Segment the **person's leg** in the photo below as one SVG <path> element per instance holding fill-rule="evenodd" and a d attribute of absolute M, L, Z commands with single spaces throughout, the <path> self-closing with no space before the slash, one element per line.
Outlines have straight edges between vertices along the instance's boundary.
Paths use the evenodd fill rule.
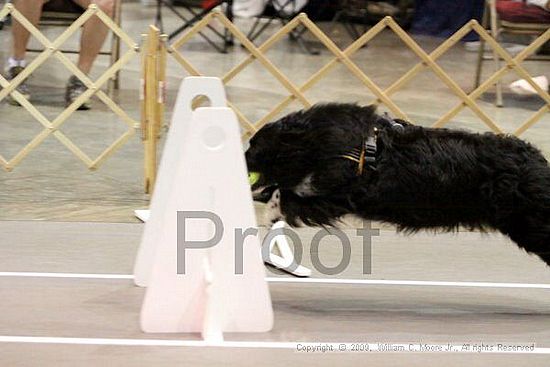
<path fill-rule="evenodd" d="M 109 29 L 98 17 L 94 16 L 87 21 L 83 26 L 81 38 L 79 57 L 77 65 L 80 70 L 86 74 L 90 72 L 94 62 L 100 51 L 107 36 Z M 83 82 L 73 75 L 69 78 L 65 96 L 65 100 L 67 106 L 74 102 L 79 96 L 88 89 Z M 87 8 L 91 3 L 95 4 L 105 13 L 111 17 L 113 16 L 115 0 L 72 0 L 82 7 Z M 86 110 L 91 107 L 88 100 L 79 106 L 79 109 Z"/>
<path fill-rule="evenodd" d="M 80 53 L 79 55 L 78 68 L 88 75 L 96 58 L 100 51 L 108 33 L 109 29 L 99 18 L 94 16 L 84 24 L 82 31 Z M 110 16 L 113 16 L 115 0 L 72 0 L 76 3 L 84 8 L 86 8 L 92 3 L 96 4 L 103 12 Z"/>
<path fill-rule="evenodd" d="M 25 58 L 27 45 L 29 40 L 30 34 L 18 21 L 14 21 L 12 26 L 13 44 L 12 57 L 16 60 L 24 60 Z M 34 25 L 37 26 L 40 18 L 43 4 L 44 1 L 40 0 L 15 0 L 14 5 L 16 9 Z"/>
<path fill-rule="evenodd" d="M 6 75 L 8 80 L 13 80 L 23 71 L 26 65 L 25 57 L 26 55 L 26 50 L 30 36 L 29 31 L 22 25 L 14 19 L 12 29 L 12 53 L 7 62 Z M 40 18 L 43 4 L 46 1 L 40 0 L 15 0 L 14 5 L 17 10 L 34 25 L 37 26 Z M 18 85 L 16 90 L 26 98 L 30 100 L 30 92 L 25 80 Z M 11 95 L 7 97 L 8 102 L 13 105 L 20 105 Z"/>

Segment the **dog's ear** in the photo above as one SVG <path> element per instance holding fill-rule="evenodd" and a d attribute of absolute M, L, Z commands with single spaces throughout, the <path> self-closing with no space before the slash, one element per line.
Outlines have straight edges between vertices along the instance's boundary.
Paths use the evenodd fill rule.
<path fill-rule="evenodd" d="M 375 114 L 379 106 L 378 104 L 374 103 L 372 104 L 364 107 L 364 109 L 369 112 L 367 113 Z"/>

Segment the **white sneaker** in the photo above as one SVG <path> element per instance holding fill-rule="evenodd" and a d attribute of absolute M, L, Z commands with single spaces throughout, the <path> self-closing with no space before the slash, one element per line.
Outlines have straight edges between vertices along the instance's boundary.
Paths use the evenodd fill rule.
<path fill-rule="evenodd" d="M 500 44 L 507 52 L 513 56 L 517 55 L 527 47 L 526 45 L 515 44 L 513 43 L 501 42 Z M 469 42 L 464 42 L 464 47 L 466 51 L 471 52 L 478 52 L 480 47 L 481 43 L 480 41 L 471 41 Z M 485 43 L 484 53 L 489 53 L 493 50 L 490 44 Z"/>
<path fill-rule="evenodd" d="M 545 10 L 550 10 L 549 0 L 527 0 L 527 4 L 537 6 L 542 8 Z"/>
<path fill-rule="evenodd" d="M 533 87 L 533 86 L 523 79 L 520 79 L 510 84 L 509 87 L 514 94 L 521 95 L 538 95 L 537 91 Z M 533 78 L 533 80 L 543 91 L 548 91 L 549 86 L 549 82 L 547 76 L 538 76 Z"/>

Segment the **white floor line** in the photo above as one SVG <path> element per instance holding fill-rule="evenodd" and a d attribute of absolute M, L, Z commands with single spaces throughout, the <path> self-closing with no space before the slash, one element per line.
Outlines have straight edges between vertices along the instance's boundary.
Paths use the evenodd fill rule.
<path fill-rule="evenodd" d="M 46 344 L 62 344 L 85 345 L 100 345 L 123 346 L 155 346 L 178 347 L 219 347 L 242 348 L 259 348 L 282 349 L 294 349 L 297 343 L 273 342 L 265 342 L 247 341 L 239 342 L 225 341 L 212 343 L 201 340 L 178 340 L 156 339 L 127 339 L 105 338 L 82 338 L 60 337 L 45 337 L 23 336 L 0 336 L 0 343 L 23 343 Z"/>
<path fill-rule="evenodd" d="M 20 277 L 43 278 L 63 278 L 86 279 L 127 279 L 131 280 L 135 277 L 133 275 L 121 274 L 92 274 L 70 273 L 64 273 L 42 272 L 0 272 L 0 277 Z"/>
<path fill-rule="evenodd" d="M 267 278 L 267 282 L 278 283 L 304 283 L 354 285 L 382 285 L 405 286 L 435 286 L 458 287 L 475 287 L 498 288 L 525 288 L 546 289 L 550 289 L 550 284 L 515 283 L 481 282 L 463 282 L 441 281 L 425 281 L 403 280 L 384 280 L 362 279 L 344 279 L 310 278 Z"/>
<path fill-rule="evenodd" d="M 354 285 L 382 285 L 405 286 L 435 286 L 458 287 L 474 287 L 497 288 L 518 288 L 541 289 L 550 289 L 550 284 L 522 283 L 477 282 L 428 281 L 402 280 L 385 280 L 363 279 L 313 278 L 274 277 L 266 277 L 268 283 L 289 283 L 312 284 Z M 125 274 L 89 274 L 67 273 L 18 272 L 0 272 L 0 277 L 21 277 L 44 278 L 63 278 L 86 279 L 118 279 L 129 280 L 133 279 L 133 275 Z"/>
<path fill-rule="evenodd" d="M 286 349 L 296 351 L 298 347 L 325 345 L 332 345 L 336 347 L 343 344 L 348 346 L 347 350 L 351 350 L 349 347 L 357 343 L 325 342 L 277 342 L 255 341 L 234 341 L 208 342 L 201 340 L 178 340 L 156 339 L 127 339 L 105 338 L 83 338 L 61 337 L 14 336 L 0 336 L 0 343 L 52 344 L 69 345 L 91 345 L 114 346 L 136 346 L 183 347 L 207 347 L 230 348 L 267 349 Z M 499 354 L 550 354 L 550 348 L 545 348 L 535 347 L 533 351 L 501 351 L 497 350 L 485 351 L 482 353 Z M 462 354 L 471 353 L 480 354 L 476 350 L 463 351 L 459 351 L 440 352 L 443 353 L 451 353 L 456 354 L 457 352 Z M 410 345 L 407 343 L 399 343 L 399 345 Z"/>

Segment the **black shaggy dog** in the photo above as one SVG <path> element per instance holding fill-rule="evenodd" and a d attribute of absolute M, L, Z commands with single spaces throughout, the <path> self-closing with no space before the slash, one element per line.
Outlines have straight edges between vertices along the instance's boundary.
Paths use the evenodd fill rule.
<path fill-rule="evenodd" d="M 269 201 L 271 220 L 284 219 L 291 225 L 333 225 L 344 214 L 354 214 L 366 219 L 394 223 L 401 230 L 413 232 L 423 229 L 451 231 L 461 226 L 471 229 L 496 229 L 507 235 L 521 247 L 538 256 L 550 265 L 550 167 L 540 151 L 528 143 L 513 137 L 489 133 L 477 134 L 454 130 L 417 127 L 406 122 L 377 115 L 374 107 L 364 107 L 348 104 L 325 104 L 294 113 L 264 127 L 251 139 L 246 158 L 249 171 L 260 173 L 260 179 L 252 186 L 257 200 Z"/>

